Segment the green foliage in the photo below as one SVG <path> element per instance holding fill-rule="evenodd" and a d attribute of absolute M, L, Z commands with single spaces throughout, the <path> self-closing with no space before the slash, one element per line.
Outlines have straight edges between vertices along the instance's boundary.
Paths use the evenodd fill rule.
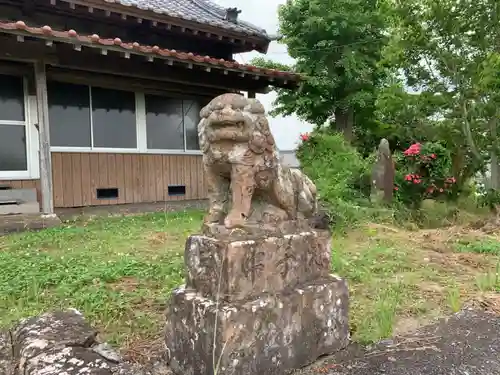
<path fill-rule="evenodd" d="M 256 57 L 251 60 L 251 64 L 257 66 L 264 68 L 273 69 L 284 71 L 293 72 L 294 68 L 291 66 L 281 63 L 270 60 L 266 60 L 265 58 L 261 57 Z"/>
<path fill-rule="evenodd" d="M 480 191 L 480 195 L 478 197 L 478 203 L 480 207 L 486 207 L 492 211 L 496 211 L 498 206 L 499 208 L 500 206 L 500 191 L 490 188 L 483 191 Z"/>
<path fill-rule="evenodd" d="M 444 98 L 425 92 L 420 94 L 407 92 L 401 82 L 396 81 L 380 89 L 377 97 L 375 114 L 380 123 L 376 134 L 378 138 L 386 138 L 390 142 L 392 151 L 403 151 L 413 143 L 417 142 L 436 141 L 440 140 L 440 136 L 436 130 L 437 126 L 435 118 L 439 111 Z"/>
<path fill-rule="evenodd" d="M 385 43 L 384 29 L 386 20 L 380 6 L 380 2 L 375 0 L 288 0 L 279 10 L 280 32 L 283 36 L 283 43 L 287 45 L 290 56 L 295 59 L 294 70 L 305 75 L 305 80 L 298 91 L 277 89 L 275 113 L 285 115 L 296 114 L 300 118 L 314 124 L 322 124 L 335 112 L 338 123 L 341 118 L 365 126 L 371 121 L 375 96 L 375 89 L 384 74 L 384 70 L 380 68 L 378 64 L 381 58 L 381 51 Z M 257 65 L 276 68 L 276 64 L 260 59 L 251 61 Z M 346 114 L 356 112 L 355 118 Z"/>
<path fill-rule="evenodd" d="M 279 89 L 273 114 L 296 114 L 301 118 L 319 126 L 335 116 L 329 131 L 342 131 L 363 156 L 369 155 L 383 137 L 388 139 L 393 151 L 404 150 L 413 142 L 438 142 L 449 150 L 452 160 L 452 173 L 461 189 L 477 172 L 484 172 L 486 164 L 500 153 L 499 129 L 500 125 L 500 27 L 500 3 L 495 0 L 445 0 L 437 2 L 433 0 L 364 1 L 358 0 L 289 0 L 279 10 L 280 30 L 289 53 L 295 60 L 294 66 L 286 66 L 261 59 L 252 61 L 257 65 L 304 73 L 305 80 L 297 91 Z M 493 175 L 492 188 L 500 189 L 500 176 Z"/>
<path fill-rule="evenodd" d="M 456 180 L 451 174 L 451 157 L 449 151 L 439 143 L 434 143 L 428 142 L 423 144 L 415 143 L 402 153 L 396 153 L 396 160 L 395 194 L 397 199 L 413 209 L 419 209 L 424 199 L 451 199 L 457 196 Z"/>
<path fill-rule="evenodd" d="M 401 0 L 394 3 L 393 11 L 395 22 L 392 39 L 386 58 L 404 71 L 407 85 L 416 88 L 420 91 L 420 98 L 433 98 L 437 105 L 434 120 L 430 122 L 431 128 L 425 126 L 420 128 L 428 140 L 440 140 L 450 150 L 453 157 L 453 169 L 458 185 L 462 185 L 478 171 L 482 170 L 490 152 L 498 148 L 498 92 L 499 77 L 497 52 L 500 46 L 499 15 L 499 2 L 494 0 L 480 0 L 471 2 L 467 0 L 443 0 L 438 2 L 431 0 Z M 395 111 L 389 110 L 388 116 L 397 118 Z"/>
<path fill-rule="evenodd" d="M 320 199 L 335 219 L 337 225 L 341 226 L 356 221 L 362 212 L 361 206 L 367 206 L 370 180 L 366 181 L 366 176 L 369 176 L 369 165 L 356 150 L 353 146 L 349 145 L 341 134 L 332 134 L 325 132 L 316 132 L 307 136 L 303 136 L 303 140 L 297 151 L 297 156 L 305 173 L 314 181 L 318 189 Z"/>

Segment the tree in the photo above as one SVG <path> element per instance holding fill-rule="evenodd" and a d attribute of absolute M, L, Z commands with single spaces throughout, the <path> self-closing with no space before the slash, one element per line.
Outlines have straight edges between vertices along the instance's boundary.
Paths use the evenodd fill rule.
<path fill-rule="evenodd" d="M 279 10 L 280 32 L 287 47 L 289 55 L 295 59 L 295 65 L 291 67 L 281 67 L 304 74 L 305 80 L 297 91 L 278 89 L 274 113 L 285 115 L 296 114 L 299 118 L 318 125 L 333 117 L 335 129 L 344 133 L 347 139 L 352 139 L 356 127 L 368 126 L 373 117 L 376 88 L 384 76 L 384 70 L 379 65 L 382 48 L 386 45 L 384 9 L 377 0 L 288 0 Z M 259 59 L 252 62 L 258 66 L 276 67 L 276 63 Z"/>
<path fill-rule="evenodd" d="M 498 104 L 493 75 L 495 61 L 491 56 L 500 51 L 500 31 L 498 27 L 500 12 L 500 3 L 496 0 L 441 0 L 437 2 L 433 0 L 394 0 L 394 8 L 398 21 L 392 52 L 393 61 L 397 60 L 404 71 L 408 84 L 417 88 L 427 97 L 439 98 L 438 120 L 433 123 L 435 133 L 453 150 L 453 168 L 459 184 L 462 183 L 483 167 L 489 153 L 493 152 L 493 157 L 497 148 Z"/>

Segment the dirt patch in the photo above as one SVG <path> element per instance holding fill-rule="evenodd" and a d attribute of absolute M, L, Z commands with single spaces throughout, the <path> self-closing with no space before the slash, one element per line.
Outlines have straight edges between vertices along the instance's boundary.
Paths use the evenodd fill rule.
<path fill-rule="evenodd" d="M 500 293 L 495 293 L 486 293 L 481 295 L 477 297 L 469 303 L 470 306 L 481 309 L 488 312 L 500 315 Z"/>
<path fill-rule="evenodd" d="M 156 359 L 162 358 L 165 354 L 165 344 L 163 335 L 158 335 L 155 337 L 146 338 L 142 337 L 129 337 L 122 347 L 121 352 L 125 360 L 135 363 L 146 364 Z"/>
<path fill-rule="evenodd" d="M 136 278 L 132 277 L 123 277 L 118 281 L 114 283 L 110 283 L 106 285 L 113 290 L 121 292 L 131 292 L 137 289 L 140 285 L 140 283 Z"/>
<path fill-rule="evenodd" d="M 485 271 L 494 266 L 494 262 L 492 260 L 485 257 L 480 254 L 466 253 L 459 253 L 437 252 L 428 249 L 426 256 L 428 262 L 450 270 L 455 270 L 462 273 L 456 276 L 464 276 L 464 273 L 475 273 Z"/>
<path fill-rule="evenodd" d="M 497 216 L 491 217 L 487 219 L 479 220 L 475 222 L 470 224 L 469 227 L 473 229 L 482 231 L 483 233 L 492 234 L 496 234 L 500 233 L 500 217 Z"/>
<path fill-rule="evenodd" d="M 460 272 L 476 273 L 479 271 L 485 271 L 491 268 L 494 263 L 490 257 L 486 257 L 482 254 L 473 253 L 457 252 L 455 245 L 458 243 L 471 243 L 489 240 L 500 242 L 500 236 L 496 235 L 485 235 L 484 231 L 465 226 L 455 226 L 442 229 L 427 230 L 423 230 L 416 232 L 407 232 L 399 233 L 401 240 L 405 240 L 407 244 L 419 251 L 415 255 L 415 261 L 423 261 L 427 263 L 434 263 L 443 267 L 454 269 Z"/>
<path fill-rule="evenodd" d="M 421 326 L 426 323 L 426 321 L 422 319 L 420 319 L 416 317 L 405 317 L 398 320 L 393 328 L 393 335 L 398 336 L 406 333 L 410 333 L 415 331 Z"/>
<path fill-rule="evenodd" d="M 445 288 L 441 285 L 435 282 L 429 281 L 422 281 L 418 286 L 420 290 L 424 292 L 440 294 L 443 293 Z"/>
<path fill-rule="evenodd" d="M 152 233 L 148 235 L 148 243 L 153 246 L 157 246 L 166 244 L 170 241 L 175 241 L 178 239 L 166 232 L 155 232 L 157 233 Z"/>

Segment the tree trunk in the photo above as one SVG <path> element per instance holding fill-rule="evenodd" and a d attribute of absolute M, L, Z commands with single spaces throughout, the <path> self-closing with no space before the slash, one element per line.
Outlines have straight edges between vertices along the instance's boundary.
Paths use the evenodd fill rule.
<path fill-rule="evenodd" d="M 500 174 L 500 168 L 498 158 L 495 152 L 491 152 L 490 176 L 490 184 L 489 188 L 496 190 L 499 190 L 500 186 L 499 182 Z"/>
<path fill-rule="evenodd" d="M 452 159 L 452 177 L 455 177 L 457 180 L 457 184 L 461 184 L 461 180 L 462 172 L 465 166 L 464 164 L 465 160 L 465 156 L 463 150 L 462 152 L 462 148 L 456 148 L 453 150 Z"/>
<path fill-rule="evenodd" d="M 500 186 L 500 169 L 498 157 L 495 147 L 491 153 L 490 177 L 490 188 L 495 190 L 499 190 Z M 493 146 L 497 144 L 496 140 L 497 138 L 497 124 L 495 120 L 490 120 L 490 129 L 493 141 Z"/>
<path fill-rule="evenodd" d="M 335 112 L 335 118 L 336 130 L 344 135 L 345 139 L 351 142 L 353 139 L 353 131 L 354 115 L 354 111 L 351 107 L 346 110 L 338 108 Z"/>

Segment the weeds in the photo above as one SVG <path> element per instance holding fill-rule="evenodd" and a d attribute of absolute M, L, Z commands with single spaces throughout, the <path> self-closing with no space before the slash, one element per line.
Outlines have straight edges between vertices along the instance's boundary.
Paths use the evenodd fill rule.
<path fill-rule="evenodd" d="M 484 274 L 478 275 L 476 279 L 476 284 L 479 290 L 484 293 L 494 291 L 500 291 L 500 258 L 499 258 L 494 272 L 488 272 Z"/>
<path fill-rule="evenodd" d="M 489 254 L 494 255 L 500 255 L 500 241 L 492 239 L 486 239 L 488 240 L 475 241 L 471 242 L 465 241 L 460 241 L 456 243 L 455 248 L 457 251 L 465 253 Z"/>
<path fill-rule="evenodd" d="M 343 237 L 337 237 L 333 243 L 332 266 L 334 272 L 349 280 L 351 305 L 350 312 L 351 331 L 355 340 L 362 342 L 372 342 L 392 335 L 394 330 L 403 331 L 414 326 L 461 309 L 465 300 L 473 299 L 482 290 L 490 290 L 499 289 L 498 278 L 500 264 L 495 256 L 485 252 L 471 254 L 467 257 L 457 257 L 447 243 L 450 236 L 457 237 L 453 227 L 448 230 L 425 231 L 422 236 L 418 232 L 405 230 L 379 224 L 363 226 Z M 481 263 L 481 268 L 470 267 L 471 262 Z M 485 268 L 488 276 L 484 276 Z"/>
<path fill-rule="evenodd" d="M 448 289 L 447 296 L 448 303 L 450 308 L 453 313 L 457 313 L 461 309 L 462 305 L 460 297 L 460 290 L 455 286 Z"/>

